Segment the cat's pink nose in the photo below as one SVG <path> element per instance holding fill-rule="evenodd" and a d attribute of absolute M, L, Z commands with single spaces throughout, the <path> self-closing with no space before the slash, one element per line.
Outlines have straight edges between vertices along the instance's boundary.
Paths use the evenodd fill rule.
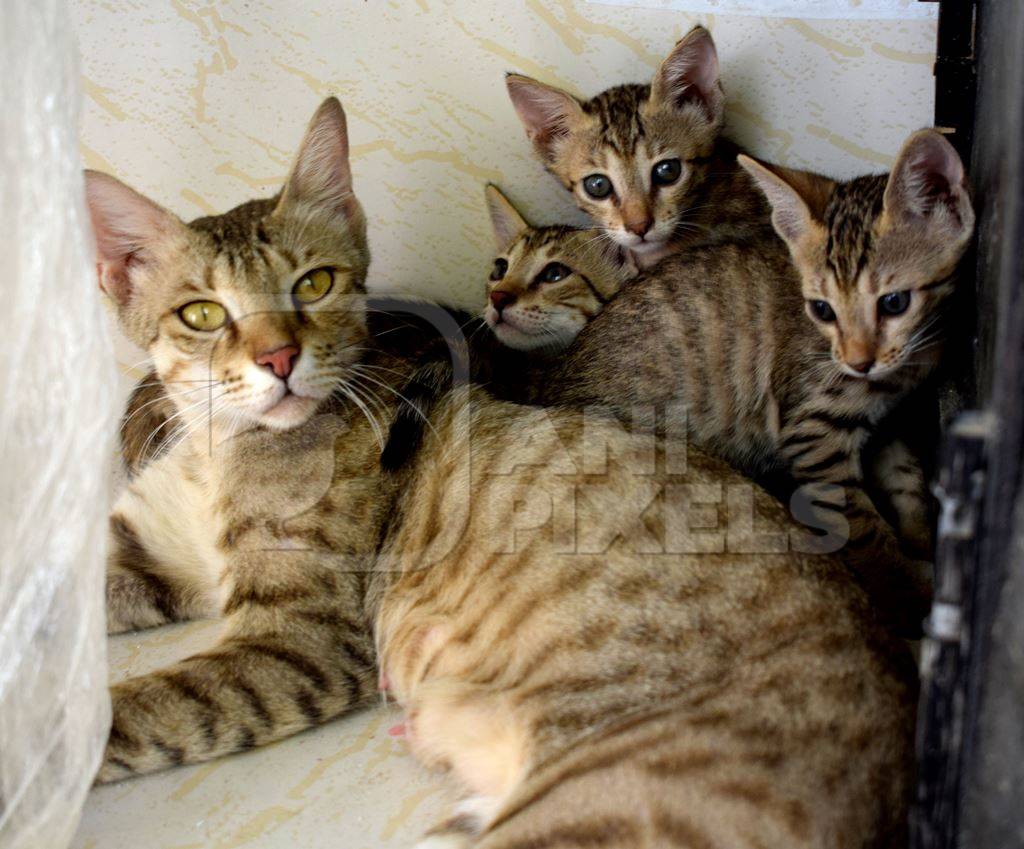
<path fill-rule="evenodd" d="M 298 347 L 289 345 L 262 354 L 256 357 L 255 361 L 258 365 L 270 367 L 278 377 L 284 379 L 288 377 L 292 371 L 295 359 L 299 356 L 300 351 Z"/>
<path fill-rule="evenodd" d="M 499 289 L 491 292 L 489 297 L 492 305 L 499 313 L 507 306 L 515 302 L 516 298 L 515 294 L 511 292 Z"/>
<path fill-rule="evenodd" d="M 861 374 L 865 374 L 868 373 L 874 364 L 874 359 L 867 359 L 857 362 L 848 362 L 849 367 Z"/>
<path fill-rule="evenodd" d="M 653 219 L 646 217 L 630 220 L 625 223 L 626 229 L 630 232 L 642 238 L 648 233 L 653 225 Z"/>

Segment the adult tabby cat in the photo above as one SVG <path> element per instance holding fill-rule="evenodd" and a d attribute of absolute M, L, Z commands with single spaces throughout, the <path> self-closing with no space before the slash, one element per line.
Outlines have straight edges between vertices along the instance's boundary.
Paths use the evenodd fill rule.
<path fill-rule="evenodd" d="M 390 689 L 409 712 L 412 746 L 428 763 L 446 763 L 467 790 L 467 803 L 422 846 L 514 847 L 611 841 L 620 846 L 894 847 L 904 844 L 914 708 L 914 671 L 902 646 L 880 628 L 860 591 L 835 560 L 791 551 L 792 525 L 782 509 L 721 462 L 669 440 L 627 434 L 608 421 L 502 403 L 464 385 L 436 398 L 421 448 L 393 472 L 382 472 L 369 403 L 386 419 L 392 399 L 353 395 L 360 373 L 403 380 L 400 360 L 381 365 L 361 295 L 367 259 L 360 208 L 351 192 L 343 112 L 329 99 L 314 118 L 282 195 L 187 225 L 111 178 L 90 173 L 87 194 L 98 238 L 100 277 L 132 338 L 146 345 L 187 430 L 139 473 L 113 513 L 108 599 L 113 630 L 202 615 L 223 615 L 226 631 L 220 644 L 181 663 L 113 688 L 114 722 L 100 780 L 203 760 L 282 737 L 372 699 L 375 649 Z"/>
<path fill-rule="evenodd" d="M 498 252 L 489 279 L 484 319 L 501 343 L 517 349 L 556 352 L 566 347 L 619 289 L 624 282 L 637 274 L 637 268 L 628 250 L 606 242 L 599 230 L 580 230 L 565 226 L 531 227 L 494 185 L 488 185 L 485 192 Z"/>
<path fill-rule="evenodd" d="M 840 182 L 742 160 L 765 188 L 775 210 L 773 221 L 793 256 L 759 243 L 693 247 L 629 282 L 550 368 L 532 398 L 544 404 L 605 405 L 627 420 L 660 405 L 669 416 L 685 408 L 683 425 L 699 442 L 757 477 L 783 471 L 805 486 L 818 522 L 849 542 L 841 553 L 855 566 L 889 620 L 906 633 L 916 632 L 929 600 L 930 568 L 901 554 L 894 532 L 865 493 L 862 451 L 877 425 L 908 392 L 921 385 L 936 364 L 944 337 L 944 309 L 955 286 L 954 270 L 973 233 L 973 215 L 962 166 L 954 150 L 937 132 L 925 130 L 913 135 L 901 150 L 891 174 Z M 881 482 L 900 511 L 901 533 L 912 539 L 927 536 L 920 469 L 896 445 L 878 468 L 892 470 Z"/>
<path fill-rule="evenodd" d="M 616 242 L 632 251 L 641 267 L 650 268 L 663 257 L 695 243 L 727 242 L 770 235 L 767 206 L 745 172 L 736 163 L 738 147 L 719 135 L 724 121 L 724 101 L 716 49 L 711 35 L 704 27 L 696 26 L 671 51 L 649 85 L 621 84 L 583 101 L 562 90 L 518 74 L 508 74 L 506 81 L 511 100 L 537 153 L 546 168 L 569 190 L 579 207 Z"/>

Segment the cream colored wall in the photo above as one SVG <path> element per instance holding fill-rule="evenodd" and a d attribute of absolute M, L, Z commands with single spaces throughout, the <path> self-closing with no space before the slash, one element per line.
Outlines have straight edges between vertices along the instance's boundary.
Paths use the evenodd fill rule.
<path fill-rule="evenodd" d="M 113 173 L 187 218 L 222 210 L 249 197 L 271 193 L 280 184 L 306 121 L 322 97 L 337 93 L 348 112 L 357 193 L 367 209 L 374 262 L 370 277 L 378 288 L 401 288 L 469 305 L 479 304 L 492 247 L 481 194 L 484 181 L 496 181 L 535 221 L 577 220 L 570 201 L 534 160 L 504 90 L 503 71 L 516 70 L 587 96 L 620 81 L 646 81 L 677 38 L 698 20 L 711 28 L 721 53 L 730 133 L 763 157 L 843 175 L 883 170 L 907 133 L 931 121 L 934 24 L 930 21 L 811 21 L 704 15 L 589 4 L 580 0 L 493 2 L 462 0 L 207 3 L 184 0 L 72 0 L 81 49 L 86 96 L 81 145 L 86 165 Z"/>

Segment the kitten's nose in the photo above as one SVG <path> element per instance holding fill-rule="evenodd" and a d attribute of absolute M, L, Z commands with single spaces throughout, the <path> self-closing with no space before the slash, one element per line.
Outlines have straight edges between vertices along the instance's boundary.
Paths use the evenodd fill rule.
<path fill-rule="evenodd" d="M 862 374 L 868 373 L 874 364 L 874 359 L 867 359 L 857 362 L 848 362 L 847 365 L 852 369 Z"/>
<path fill-rule="evenodd" d="M 498 289 L 491 292 L 489 296 L 491 303 L 499 313 L 506 307 L 515 302 L 517 296 L 513 293 L 505 290 Z"/>
<path fill-rule="evenodd" d="M 298 347 L 290 345 L 256 356 L 255 361 L 258 365 L 270 367 L 278 377 L 284 379 L 288 377 L 293 369 L 294 361 L 298 358 L 300 351 Z"/>
<path fill-rule="evenodd" d="M 653 220 L 649 217 L 645 217 L 637 220 L 632 220 L 625 222 L 625 226 L 628 231 L 642 238 L 643 238 L 653 225 Z"/>

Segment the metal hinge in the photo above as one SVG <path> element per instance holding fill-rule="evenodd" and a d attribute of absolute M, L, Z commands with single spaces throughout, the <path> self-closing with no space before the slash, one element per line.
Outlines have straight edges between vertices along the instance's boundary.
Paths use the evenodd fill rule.
<path fill-rule="evenodd" d="M 968 412 L 961 415 L 949 429 L 944 463 L 932 491 L 940 506 L 937 533 L 936 586 L 934 602 L 925 630 L 928 639 L 942 642 L 959 641 L 962 635 L 964 591 L 964 546 L 976 539 L 986 476 L 985 465 L 986 447 L 994 431 L 992 416 L 988 413 Z M 933 659 L 927 642 L 923 648 L 922 666 Z"/>
<path fill-rule="evenodd" d="M 933 490 L 940 504 L 937 540 L 935 598 L 925 629 L 921 655 L 921 697 L 918 721 L 917 746 L 919 778 L 911 825 L 913 849 L 953 849 L 956 791 L 963 738 L 966 655 L 969 641 L 970 602 L 978 557 L 979 526 L 986 481 L 986 463 L 996 430 L 994 417 L 989 413 L 969 412 L 961 414 L 948 429 L 944 443 L 938 481 Z"/>

